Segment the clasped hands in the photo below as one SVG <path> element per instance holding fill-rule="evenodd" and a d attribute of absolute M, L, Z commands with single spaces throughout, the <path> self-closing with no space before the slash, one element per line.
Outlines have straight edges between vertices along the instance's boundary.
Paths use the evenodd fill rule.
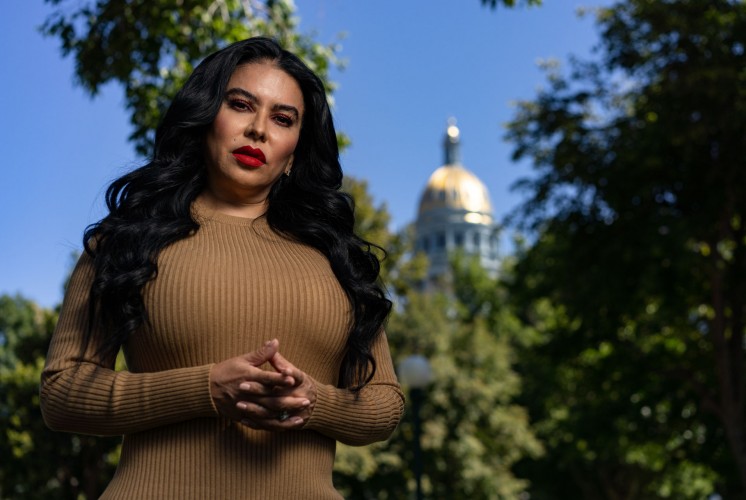
<path fill-rule="evenodd" d="M 258 350 L 215 364 L 210 371 L 210 392 L 216 407 L 221 415 L 253 428 L 273 431 L 294 429 L 302 427 L 311 415 L 316 401 L 316 385 L 313 379 L 286 360 L 279 352 L 279 341 L 275 339 L 268 342 Z M 268 362 L 275 371 L 258 368 Z"/>

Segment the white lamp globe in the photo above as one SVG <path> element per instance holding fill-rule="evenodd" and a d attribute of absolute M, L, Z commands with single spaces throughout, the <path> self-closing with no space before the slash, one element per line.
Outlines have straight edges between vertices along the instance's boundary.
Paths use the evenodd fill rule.
<path fill-rule="evenodd" d="M 415 389 L 420 389 L 426 387 L 434 378 L 431 367 L 427 359 L 421 355 L 411 355 L 398 363 L 398 374 L 402 384 Z"/>

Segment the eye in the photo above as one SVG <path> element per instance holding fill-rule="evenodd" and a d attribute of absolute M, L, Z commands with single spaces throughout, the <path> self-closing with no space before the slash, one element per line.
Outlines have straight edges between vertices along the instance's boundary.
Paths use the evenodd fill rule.
<path fill-rule="evenodd" d="M 253 109 L 251 103 L 245 100 L 233 98 L 227 100 L 228 105 L 233 109 L 240 111 L 249 111 Z"/>
<path fill-rule="evenodd" d="M 285 127 L 289 127 L 293 125 L 294 121 L 292 117 L 285 115 L 281 114 L 279 115 L 275 115 L 274 119 L 280 125 Z"/>

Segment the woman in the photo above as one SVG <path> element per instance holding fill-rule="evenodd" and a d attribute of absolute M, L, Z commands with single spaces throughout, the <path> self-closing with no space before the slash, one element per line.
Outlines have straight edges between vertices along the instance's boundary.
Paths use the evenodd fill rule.
<path fill-rule="evenodd" d="M 403 398 L 395 376 L 382 325 L 391 305 L 377 284 L 379 264 L 369 245 L 354 234 L 351 199 L 339 192 L 342 177 L 332 119 L 321 81 L 296 57 L 268 39 L 254 38 L 232 45 L 204 59 L 175 98 L 157 131 L 153 161 L 115 181 L 106 192 L 109 215 L 85 231 L 85 251 L 73 273 L 42 377 L 42 409 L 45 420 L 52 429 L 100 435 L 124 435 L 119 467 L 102 498 L 340 498 L 331 481 L 336 440 L 356 446 L 388 438 L 401 417 Z M 128 371 L 112 370 L 120 347 L 124 350 Z"/>

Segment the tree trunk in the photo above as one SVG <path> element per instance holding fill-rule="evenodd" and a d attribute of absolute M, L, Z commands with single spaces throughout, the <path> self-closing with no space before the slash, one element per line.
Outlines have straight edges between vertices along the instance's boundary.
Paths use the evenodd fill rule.
<path fill-rule="evenodd" d="M 746 491 L 746 440 L 744 412 L 744 382 L 743 365 L 744 349 L 743 302 L 746 298 L 742 294 L 744 277 L 742 273 L 743 247 L 743 230 L 732 231 L 730 220 L 732 216 L 729 214 L 720 222 L 717 241 L 711 243 L 713 251 L 711 282 L 712 304 L 714 311 L 710 335 L 713 343 L 715 362 L 720 398 L 719 413 L 738 472 L 743 491 Z M 724 241 L 735 241 L 736 247 L 731 262 L 721 256 L 717 244 Z M 726 277 L 732 279 L 730 288 L 726 283 Z"/>

